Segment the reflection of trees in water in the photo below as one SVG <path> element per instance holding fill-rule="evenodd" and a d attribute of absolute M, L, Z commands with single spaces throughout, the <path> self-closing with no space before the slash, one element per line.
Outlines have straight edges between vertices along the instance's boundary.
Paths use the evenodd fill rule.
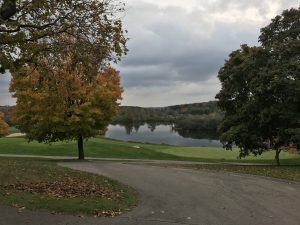
<path fill-rule="evenodd" d="M 127 123 L 120 123 L 122 124 L 118 123 L 112 125 L 119 125 L 124 127 L 127 134 L 129 135 L 133 132 L 133 128 L 136 133 L 139 131 L 140 126 L 146 125 L 144 124 L 146 123 L 142 123 L 134 122 L 136 123 L 129 122 L 125 122 Z"/>
<path fill-rule="evenodd" d="M 179 135 L 186 138 L 201 139 L 218 140 L 219 140 L 219 136 L 217 132 L 214 130 L 192 130 L 176 129 L 175 127 L 175 129 Z"/>
<path fill-rule="evenodd" d="M 141 124 L 137 124 L 137 123 L 133 125 L 136 133 L 138 132 L 140 125 Z"/>
<path fill-rule="evenodd" d="M 152 132 L 154 132 L 156 128 L 157 124 L 155 123 L 148 123 L 147 126 L 148 124 L 148 129 Z"/>
<path fill-rule="evenodd" d="M 196 130 L 190 129 L 185 129 L 175 124 L 165 123 L 150 122 L 146 123 L 137 122 L 135 123 L 128 123 L 118 124 L 118 125 L 122 126 L 124 127 L 127 134 L 130 135 L 133 131 L 138 132 L 140 127 L 143 126 L 147 126 L 148 129 L 153 133 L 158 125 L 163 125 L 170 126 L 170 132 L 172 133 L 176 133 L 176 132 L 181 136 L 186 138 L 203 139 L 217 140 L 219 139 L 219 135 L 218 134 L 215 130 L 209 129 Z M 117 124 L 113 124 L 113 125 L 117 125 Z"/>
<path fill-rule="evenodd" d="M 127 134 L 130 134 L 134 131 L 133 130 L 137 133 L 138 132 L 140 127 L 146 125 L 148 129 L 152 132 L 154 132 L 157 126 L 160 125 L 171 125 L 168 123 L 162 123 L 154 122 L 150 121 L 152 122 L 132 122 L 116 123 L 112 123 L 112 125 L 119 125 L 124 127 Z"/>
<path fill-rule="evenodd" d="M 129 136 L 132 132 L 134 127 L 133 124 L 129 123 L 128 124 L 122 125 L 120 125 L 125 127 L 126 134 L 127 133 Z"/>

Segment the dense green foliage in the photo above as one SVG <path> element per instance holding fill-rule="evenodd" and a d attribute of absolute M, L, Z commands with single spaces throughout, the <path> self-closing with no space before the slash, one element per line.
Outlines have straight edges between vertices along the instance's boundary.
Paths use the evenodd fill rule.
<path fill-rule="evenodd" d="M 24 65 L 33 63 L 36 68 L 44 66 L 36 61 L 50 55 L 56 59 L 56 65 L 66 56 L 61 55 L 65 48 L 69 48 L 69 41 L 61 40 L 61 37 L 69 36 L 68 40 L 73 40 L 69 37 L 81 38 L 72 49 L 84 49 L 76 57 L 76 64 L 81 63 L 87 65 L 86 60 L 87 56 L 91 65 L 97 65 L 99 61 L 118 61 L 123 54 L 127 52 L 126 43 L 121 21 L 118 17 L 123 10 L 124 5 L 120 1 L 108 0 L 54 0 L 50 1 L 42 0 L 38 1 L 32 0 L 0 0 L 0 72 L 4 73 L 6 68 L 12 71 L 17 70 Z M 87 39 L 88 44 L 83 40 Z"/>
<path fill-rule="evenodd" d="M 175 129 L 183 136 L 189 136 L 194 133 L 191 131 L 197 131 L 205 135 L 205 133 L 213 133 L 209 136 L 216 136 L 218 127 L 223 116 L 221 112 L 218 108 L 216 102 L 213 101 L 209 102 L 178 105 L 166 107 L 157 107 L 147 108 L 137 107 L 121 106 L 117 115 L 112 122 L 115 124 L 119 124 L 127 126 L 127 131 L 131 132 L 133 128 L 138 129 L 139 126 L 147 123 L 150 128 L 154 130 L 156 125 L 161 124 L 173 124 Z"/>
<path fill-rule="evenodd" d="M 224 144 L 226 148 L 231 149 L 234 144 L 240 148 L 240 157 L 244 157 L 250 154 L 259 155 L 266 151 L 272 149 L 276 150 L 276 160 L 279 165 L 279 154 L 282 149 L 293 147 L 300 147 L 300 28 L 300 7 L 298 10 L 294 9 L 284 11 L 281 15 L 272 20 L 271 24 L 261 30 L 260 40 L 262 47 L 250 47 L 246 45 L 242 45 L 240 49 L 231 53 L 225 64 L 221 69 L 218 76 L 222 85 L 222 89 L 216 97 L 219 101 L 218 104 L 225 113 L 225 117 L 221 125 L 221 140 Z"/>

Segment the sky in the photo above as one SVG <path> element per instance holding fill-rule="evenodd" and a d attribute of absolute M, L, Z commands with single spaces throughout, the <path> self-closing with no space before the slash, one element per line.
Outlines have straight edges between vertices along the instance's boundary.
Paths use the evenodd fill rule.
<path fill-rule="evenodd" d="M 271 19 L 285 10 L 292 7 L 296 8 L 300 7 L 299 0 L 174 0 L 123 0 L 126 4 L 126 10 L 122 17 L 124 28 L 128 30 L 128 44 L 129 52 L 116 67 L 120 71 L 121 83 L 124 89 L 122 105 L 149 107 L 155 107 L 209 101 L 213 100 L 221 87 L 217 76 L 218 72 L 231 52 L 239 48 L 241 44 L 258 45 L 259 29 L 269 24 Z M 0 76 L 0 105 L 12 105 L 16 103 L 8 91 L 10 76 L 7 74 Z"/>

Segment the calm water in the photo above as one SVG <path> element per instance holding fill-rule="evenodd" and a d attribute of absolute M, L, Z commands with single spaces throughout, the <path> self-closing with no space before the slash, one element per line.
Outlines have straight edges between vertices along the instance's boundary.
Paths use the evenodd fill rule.
<path fill-rule="evenodd" d="M 143 125 L 135 128 L 133 127 L 126 127 L 118 125 L 109 125 L 108 129 L 105 135 L 105 137 L 121 140 L 128 141 L 135 141 L 147 143 L 168 144 L 172 145 L 185 146 L 203 146 L 218 147 L 223 145 L 217 140 L 203 139 L 197 139 L 185 137 L 180 136 L 177 131 L 172 130 L 172 125 L 158 125 L 154 127 L 147 125 Z"/>

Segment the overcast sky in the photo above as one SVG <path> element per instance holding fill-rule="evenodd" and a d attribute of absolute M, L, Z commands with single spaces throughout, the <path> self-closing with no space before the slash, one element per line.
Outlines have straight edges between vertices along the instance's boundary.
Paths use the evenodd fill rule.
<path fill-rule="evenodd" d="M 177 0 L 124 0 L 127 9 L 123 19 L 125 28 L 129 31 L 128 35 L 130 39 L 128 43 L 129 53 L 117 67 L 120 72 L 124 91 L 122 105 L 147 106 L 164 106 L 178 104 L 200 102 L 213 100 L 220 87 L 217 75 L 219 69 L 232 51 L 238 49 L 241 44 L 258 45 L 258 39 L 260 28 L 269 24 L 271 18 L 279 14 L 285 9 L 293 7 L 299 8 L 299 0 Z M 15 104 L 8 91 L 9 75 L 0 76 L 0 105 Z"/>

